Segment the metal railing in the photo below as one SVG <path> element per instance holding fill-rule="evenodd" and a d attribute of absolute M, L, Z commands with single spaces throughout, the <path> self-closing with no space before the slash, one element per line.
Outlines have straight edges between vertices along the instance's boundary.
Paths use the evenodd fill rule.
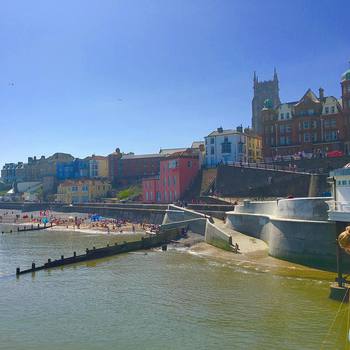
<path fill-rule="evenodd" d="M 326 202 L 329 207 L 329 211 L 332 212 L 341 212 L 350 213 L 350 202 L 346 202 L 342 201 L 343 202 L 331 200 Z"/>

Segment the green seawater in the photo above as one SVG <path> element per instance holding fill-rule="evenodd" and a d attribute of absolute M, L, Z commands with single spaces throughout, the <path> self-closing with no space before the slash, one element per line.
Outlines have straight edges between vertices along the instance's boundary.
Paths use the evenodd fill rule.
<path fill-rule="evenodd" d="M 69 257 L 75 249 L 78 254 L 93 246 L 100 247 L 119 239 L 114 236 L 86 234 L 71 232 L 40 231 L 36 232 L 5 234 L 0 235 L 0 349 L 42 350 L 75 349 L 93 350 L 126 349 L 319 349 L 339 307 L 339 303 L 328 299 L 329 281 L 316 278 L 293 277 L 269 271 L 266 267 L 246 267 L 241 263 L 193 254 L 190 249 L 176 249 L 171 246 L 166 253 L 159 250 L 129 253 L 110 258 L 20 276 L 16 278 L 14 274 L 16 267 L 29 268 L 33 260 L 39 265 L 49 258 L 59 258 L 62 254 Z M 342 307 L 324 349 L 344 349 L 347 308 Z"/>

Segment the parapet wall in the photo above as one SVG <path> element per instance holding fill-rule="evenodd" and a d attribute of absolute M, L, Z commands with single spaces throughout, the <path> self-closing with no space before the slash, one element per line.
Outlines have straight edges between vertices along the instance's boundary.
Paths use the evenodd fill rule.
<path fill-rule="evenodd" d="M 325 201 L 329 198 L 312 198 L 306 199 L 279 201 L 274 211 L 271 202 L 266 204 L 266 208 L 260 214 L 258 210 L 253 211 L 251 205 L 246 212 L 244 206 L 240 206 L 238 211 L 227 213 L 227 225 L 233 229 L 248 235 L 264 240 L 269 245 L 269 254 L 274 257 L 316 267 L 335 268 L 336 258 L 336 227 L 335 223 L 323 220 L 326 214 L 325 207 Z M 256 209 L 264 207 L 258 205 Z"/>
<path fill-rule="evenodd" d="M 273 201 L 262 201 L 260 202 L 245 200 L 243 204 L 235 207 L 235 213 L 246 213 L 272 216 L 280 218 L 290 219 L 317 220 L 324 221 L 328 220 L 328 206 L 325 202 L 332 199 L 331 197 L 309 197 L 305 198 L 282 199 Z"/>

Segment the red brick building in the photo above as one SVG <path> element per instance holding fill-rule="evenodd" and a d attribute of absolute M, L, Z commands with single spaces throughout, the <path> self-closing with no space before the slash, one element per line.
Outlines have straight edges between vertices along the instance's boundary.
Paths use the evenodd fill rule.
<path fill-rule="evenodd" d="M 323 156 L 332 151 L 340 151 L 350 155 L 350 130 L 349 126 L 350 110 L 350 70 L 343 74 L 341 81 L 342 93 L 342 98 L 338 99 L 333 96 L 324 96 L 324 90 L 320 87 L 318 97 L 310 88 L 299 101 L 286 103 L 282 103 L 275 107 L 270 100 L 266 100 L 262 111 L 263 125 L 262 135 L 263 147 L 263 154 L 266 160 L 275 159 L 284 156 L 290 156 L 301 154 L 308 157 L 315 156 Z"/>
<path fill-rule="evenodd" d="M 198 152 L 188 149 L 187 151 L 175 153 L 160 161 L 160 173 L 158 177 L 150 179 L 144 179 L 142 183 L 143 187 L 143 201 L 146 203 L 171 203 L 181 199 L 185 192 L 190 186 L 198 173 L 200 166 Z"/>
<path fill-rule="evenodd" d="M 166 154 L 148 154 L 142 155 L 126 154 L 122 154 L 118 148 L 116 151 L 108 156 L 109 166 L 109 177 L 111 181 L 115 184 L 123 184 L 132 183 L 141 180 L 142 178 L 154 176 L 158 175 L 160 170 L 160 161 L 165 158 Z"/>

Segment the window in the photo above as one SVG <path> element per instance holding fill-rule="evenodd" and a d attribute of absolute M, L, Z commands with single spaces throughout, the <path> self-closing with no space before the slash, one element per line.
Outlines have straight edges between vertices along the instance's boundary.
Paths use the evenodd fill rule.
<path fill-rule="evenodd" d="M 308 115 L 313 115 L 314 113 L 314 109 L 308 109 L 307 112 Z"/>
<path fill-rule="evenodd" d="M 289 119 L 290 117 L 290 113 L 288 111 L 286 114 L 286 119 Z"/>
<path fill-rule="evenodd" d="M 288 133 L 290 133 L 292 130 L 292 126 L 290 125 L 286 125 L 285 127 L 285 131 Z"/>
<path fill-rule="evenodd" d="M 172 160 L 168 162 L 168 167 L 169 169 L 176 168 L 178 166 L 178 162 L 176 160 Z"/>
<path fill-rule="evenodd" d="M 285 131 L 285 125 L 280 125 L 279 129 L 280 131 L 280 133 L 284 133 Z"/>
<path fill-rule="evenodd" d="M 147 202 L 149 198 L 149 195 L 147 191 L 146 193 L 146 198 Z"/>
<path fill-rule="evenodd" d="M 78 191 L 78 187 L 76 186 L 72 186 L 71 189 L 72 192 L 77 192 Z"/>
<path fill-rule="evenodd" d="M 161 193 L 158 191 L 156 195 L 157 197 L 157 201 L 161 201 Z"/>
<path fill-rule="evenodd" d="M 281 120 L 285 119 L 284 118 L 284 113 L 281 113 L 280 116 Z"/>
<path fill-rule="evenodd" d="M 231 142 L 228 142 L 227 138 L 225 138 L 225 140 L 221 145 L 221 153 L 231 153 Z"/>
<path fill-rule="evenodd" d="M 214 147 L 211 147 L 211 155 L 214 155 Z"/>
<path fill-rule="evenodd" d="M 329 114 L 329 107 L 325 107 L 325 114 Z"/>
<path fill-rule="evenodd" d="M 173 184 L 176 185 L 176 176 L 174 176 L 173 179 Z"/>
<path fill-rule="evenodd" d="M 334 114 L 335 112 L 335 106 L 332 106 L 331 109 L 331 113 Z"/>
<path fill-rule="evenodd" d="M 311 122 L 311 126 L 313 129 L 317 128 L 317 122 L 318 121 L 314 120 L 312 121 Z"/>
<path fill-rule="evenodd" d="M 191 168 L 192 166 L 192 162 L 190 159 L 187 163 L 188 168 Z"/>
<path fill-rule="evenodd" d="M 309 127 L 309 121 L 304 121 L 303 123 L 303 127 L 304 129 L 308 129 Z"/>
<path fill-rule="evenodd" d="M 324 127 L 327 128 L 332 128 L 336 127 L 336 119 L 328 119 L 324 121 Z"/>
<path fill-rule="evenodd" d="M 286 144 L 286 140 L 285 136 L 281 136 L 280 139 L 280 145 L 285 145 Z"/>
<path fill-rule="evenodd" d="M 311 142 L 317 142 L 317 132 L 315 132 L 311 134 Z"/>
<path fill-rule="evenodd" d="M 286 145 L 290 145 L 291 143 L 291 138 L 288 134 L 286 137 Z"/>
<path fill-rule="evenodd" d="M 211 138 L 210 141 L 211 144 L 214 144 L 214 138 Z"/>
<path fill-rule="evenodd" d="M 342 185 L 347 185 L 347 181 L 346 180 L 342 180 Z"/>
<path fill-rule="evenodd" d="M 83 185 L 82 188 L 82 192 L 88 192 L 88 185 Z"/>
<path fill-rule="evenodd" d="M 304 142 L 310 142 L 310 134 L 308 133 L 304 133 Z"/>
<path fill-rule="evenodd" d="M 334 141 L 338 139 L 338 132 L 334 130 L 330 131 L 326 131 L 325 134 L 325 140 L 328 141 Z"/>

